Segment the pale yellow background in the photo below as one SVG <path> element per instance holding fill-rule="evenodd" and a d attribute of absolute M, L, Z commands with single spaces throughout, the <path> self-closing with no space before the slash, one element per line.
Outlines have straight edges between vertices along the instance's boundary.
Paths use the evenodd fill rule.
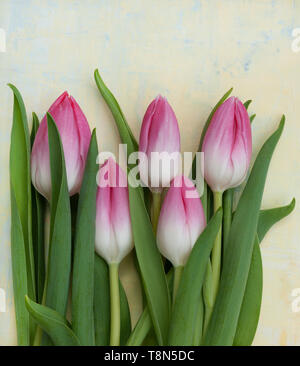
<path fill-rule="evenodd" d="M 197 146 L 202 126 L 212 107 L 220 96 L 233 85 L 235 94 L 243 100 L 254 99 L 249 110 L 258 114 L 253 126 L 253 142 L 255 155 L 265 139 L 276 127 L 282 113 L 286 114 L 287 124 L 271 164 L 263 200 L 263 207 L 271 207 L 288 203 L 294 195 L 300 202 L 299 182 L 300 136 L 300 54 L 292 51 L 292 30 L 300 26 L 300 1 L 242 0 L 209 1 L 185 0 L 145 0 L 25 1 L 0 0 L 0 27 L 6 31 L 6 53 L 0 53 L 0 142 L 1 146 L 0 205 L 0 287 L 6 291 L 7 313 L 0 313 L 0 345 L 12 345 L 16 343 L 13 307 L 10 255 L 10 214 L 8 170 L 9 144 L 12 115 L 12 94 L 5 83 L 10 82 L 16 85 L 23 95 L 29 116 L 33 110 L 41 117 L 60 93 L 67 90 L 77 99 L 92 126 L 96 126 L 100 149 L 117 152 L 119 137 L 110 113 L 100 96 L 93 80 L 93 71 L 97 67 L 120 103 L 136 136 L 147 104 L 159 93 L 165 95 L 175 110 L 180 126 L 183 151 L 194 151 Z M 262 310 L 258 331 L 254 343 L 258 345 L 300 345 L 300 313 L 292 313 L 292 290 L 300 287 L 300 213 L 297 206 L 295 212 L 274 227 L 262 243 L 264 274 L 264 288 Z M 126 286 L 134 315 L 140 310 L 140 302 L 131 296 L 138 290 L 138 282 L 129 270 L 130 262 L 129 258 L 126 266 L 122 268 L 122 277 Z"/>

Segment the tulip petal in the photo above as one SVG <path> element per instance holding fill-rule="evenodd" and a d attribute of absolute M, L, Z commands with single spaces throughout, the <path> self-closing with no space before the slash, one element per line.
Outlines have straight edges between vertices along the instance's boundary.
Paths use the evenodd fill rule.
<path fill-rule="evenodd" d="M 69 192 L 72 195 L 79 192 L 81 185 L 87 153 L 91 136 L 89 125 L 82 111 L 74 98 L 64 91 L 50 107 L 49 111 L 56 124 L 60 134 L 64 152 Z M 47 117 L 44 115 L 36 135 L 32 150 L 31 162 L 32 164 L 32 180 L 37 190 L 49 200 L 51 193 L 51 185 L 50 168 L 47 123 Z"/>
<path fill-rule="evenodd" d="M 213 116 L 203 141 L 202 150 L 204 153 L 204 172 L 205 178 L 212 190 L 222 192 L 227 189 L 239 185 L 245 179 L 250 162 L 252 150 L 251 127 L 249 117 L 246 109 L 242 103 L 235 97 L 230 97 L 218 108 Z"/>
<path fill-rule="evenodd" d="M 103 165 L 99 171 L 97 196 L 96 201 L 96 250 L 100 256 L 104 258 L 109 263 L 118 263 L 130 252 L 133 247 L 131 224 L 129 212 L 129 205 L 127 181 L 126 175 L 115 161 L 110 157 Z"/>
<path fill-rule="evenodd" d="M 144 117 L 141 129 L 139 145 L 139 150 L 147 155 L 148 162 L 143 161 L 139 163 L 139 167 L 141 175 L 141 180 L 153 190 L 160 189 L 163 187 L 168 186 L 170 182 L 178 173 L 180 156 L 179 157 L 180 147 L 180 136 L 178 124 L 174 111 L 170 105 L 164 97 L 160 96 L 152 101 L 148 107 Z"/>
<path fill-rule="evenodd" d="M 188 178 L 181 176 L 177 176 L 172 182 L 164 200 L 159 219 L 157 231 L 157 237 L 158 247 L 161 253 L 172 262 L 174 266 L 186 265 L 185 264 L 194 244 L 206 225 L 204 213 L 199 195 L 193 184 Z"/>

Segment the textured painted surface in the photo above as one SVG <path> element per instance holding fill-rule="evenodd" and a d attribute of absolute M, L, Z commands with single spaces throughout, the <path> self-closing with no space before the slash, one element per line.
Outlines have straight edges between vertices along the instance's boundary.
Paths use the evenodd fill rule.
<path fill-rule="evenodd" d="M 254 99 L 250 110 L 258 114 L 253 127 L 255 155 L 267 136 L 276 127 L 283 111 L 287 118 L 287 124 L 271 164 L 263 201 L 265 208 L 287 203 L 294 195 L 300 203 L 300 169 L 300 108 L 300 53 L 293 53 L 291 49 L 293 28 L 300 27 L 300 1 L 250 0 L 205 1 L 187 0 L 118 1 L 114 0 L 58 1 L 1 0 L 0 5 L 0 27 L 6 31 L 6 53 L 0 53 L 0 141 L 1 145 L 0 174 L 0 287 L 6 290 L 7 313 L 0 313 L 0 345 L 16 343 L 14 320 L 10 258 L 10 221 L 8 164 L 10 132 L 12 115 L 12 95 L 5 83 L 12 82 L 21 90 L 29 115 L 35 110 L 40 117 L 63 90 L 68 90 L 78 101 L 92 126 L 96 126 L 100 149 L 117 152 L 119 138 L 110 113 L 98 94 L 93 79 L 93 70 L 98 67 L 104 79 L 115 94 L 137 137 L 143 114 L 149 102 L 159 93 L 166 96 L 177 114 L 182 138 L 182 150 L 191 151 L 196 149 L 204 121 L 218 98 L 233 85 L 235 94 L 242 99 Z M 300 287 L 300 213 L 297 206 L 295 212 L 276 226 L 265 238 L 262 247 L 264 270 L 264 290 L 261 319 L 255 341 L 255 345 L 300 345 L 300 313 L 292 313 L 292 289 Z M 135 318 L 141 307 L 140 301 L 135 295 L 138 283 L 132 269 L 132 258 L 128 258 L 121 271 Z"/>

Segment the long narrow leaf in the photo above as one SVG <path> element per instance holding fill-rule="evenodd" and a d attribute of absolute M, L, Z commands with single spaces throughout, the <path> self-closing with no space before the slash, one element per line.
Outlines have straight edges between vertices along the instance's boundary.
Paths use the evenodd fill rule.
<path fill-rule="evenodd" d="M 127 145 L 128 156 L 133 152 L 138 150 L 138 144 L 130 128 L 120 107 L 115 98 L 103 81 L 100 75 L 98 70 L 95 70 L 94 75 L 95 81 L 100 92 L 107 104 L 111 111 L 117 125 L 122 142 Z"/>
<path fill-rule="evenodd" d="M 73 274 L 72 289 L 72 328 L 79 339 L 82 345 L 91 346 L 95 344 L 94 329 L 93 307 L 94 287 L 94 259 L 95 237 L 96 196 L 97 187 L 96 178 L 98 168 L 96 161 L 98 153 L 98 149 L 95 130 L 94 130 L 91 138 L 90 145 L 86 161 L 85 171 L 79 197 L 75 234 Z"/>
<path fill-rule="evenodd" d="M 49 112 L 47 116 L 50 159 L 52 188 L 51 205 L 50 236 L 50 241 L 48 261 L 48 273 L 46 289 L 46 305 L 55 310 L 64 317 L 66 312 L 69 287 L 71 263 L 71 223 L 70 204 L 65 166 L 64 155 L 59 133 L 56 125 Z"/>
<path fill-rule="evenodd" d="M 120 344 L 121 346 L 126 345 L 128 339 L 131 333 L 131 318 L 129 306 L 126 294 L 121 282 L 121 280 L 119 284 L 120 292 L 120 319 L 120 328 L 121 326 L 120 333 Z"/>
<path fill-rule="evenodd" d="M 246 287 L 240 312 L 236 331 L 234 339 L 233 345 L 238 346 L 247 346 L 251 345 L 255 335 L 258 323 L 260 312 L 262 296 L 263 280 L 263 269 L 258 237 L 256 235 L 253 251 Z"/>
<path fill-rule="evenodd" d="M 258 221 L 260 208 L 267 172 L 273 152 L 280 137 L 284 126 L 284 117 L 283 117 L 278 128 L 265 143 L 261 149 L 258 155 L 245 188 L 240 199 L 232 222 L 228 245 L 228 250 L 225 254 L 224 259 L 223 269 L 220 282 L 219 290 L 213 312 L 204 341 L 204 345 L 232 345 L 233 343 L 246 285 L 252 256 L 254 242 Z"/>
<path fill-rule="evenodd" d="M 157 248 L 155 237 L 152 228 L 151 224 L 144 202 L 140 193 L 140 187 L 134 188 L 128 183 L 131 219 L 133 235 L 137 257 L 141 273 L 143 284 L 152 321 L 158 342 L 161 345 L 166 344 L 168 327 L 170 316 L 170 297 L 166 278 L 164 270 L 161 256 Z"/>
<path fill-rule="evenodd" d="M 257 240 L 254 245 L 253 253 L 244 296 L 234 341 L 234 345 L 246 346 L 251 345 L 255 335 L 258 323 L 261 304 L 263 276 L 262 275 L 263 268 L 258 240 L 261 242 L 268 230 L 277 222 L 291 213 L 295 206 L 295 199 L 293 199 L 289 205 L 266 210 L 261 210 L 260 212 L 257 232 L 259 233 Z"/>
<path fill-rule="evenodd" d="M 38 304 L 31 300 L 26 296 L 25 298 L 27 310 L 33 318 L 44 331 L 49 335 L 53 342 L 55 346 L 80 346 L 80 342 L 76 336 L 72 331 L 68 323 L 64 317 L 60 314 L 54 310 L 48 307 Z"/>
<path fill-rule="evenodd" d="M 134 329 L 131 334 L 126 345 L 129 346 L 139 346 L 143 344 L 143 342 L 150 331 L 152 327 L 152 323 L 150 314 L 148 306 L 146 305 L 141 315 L 136 324 Z M 170 291 L 170 297 L 172 297 L 172 293 L 173 273 L 173 269 L 171 269 L 167 274 L 167 279 L 168 287 Z"/>
<path fill-rule="evenodd" d="M 36 297 L 38 302 L 41 303 L 42 299 L 45 282 L 45 261 L 44 238 L 44 229 L 45 207 L 46 203 L 45 200 L 32 185 L 32 232 L 33 250 L 35 269 L 35 275 Z M 31 145 L 32 147 L 39 125 L 38 116 L 33 112 L 33 121 L 31 135 Z"/>
<path fill-rule="evenodd" d="M 19 92 L 15 86 L 9 84 L 14 96 L 13 115 L 13 121 L 11 133 L 10 162 L 10 180 L 12 203 L 12 251 L 17 251 L 21 257 L 24 255 L 20 252 L 22 245 L 26 259 L 25 266 L 27 280 L 26 282 L 27 292 L 35 299 L 34 259 L 33 258 L 32 235 L 31 202 L 30 154 L 30 140 L 26 112 L 23 100 Z M 21 293 L 15 292 L 15 300 L 18 305 L 16 308 L 17 331 L 22 333 L 19 338 L 23 342 L 26 337 L 24 336 L 25 332 L 24 328 L 28 323 L 22 324 L 17 320 L 22 318 L 22 313 L 26 310 L 24 300 L 18 297 L 23 295 L 21 290 Z M 23 287 L 25 283 L 15 283 L 21 279 L 17 276 L 18 266 L 22 263 L 23 259 L 12 255 L 13 268 L 15 268 L 13 281 L 15 288 Z M 18 228 L 13 234 L 15 224 L 19 226 L 19 223 L 15 223 L 14 220 L 20 220 L 21 228 L 21 233 Z M 34 324 L 30 321 L 30 337 L 33 338 L 34 328 Z M 24 267 L 18 269 L 21 273 L 24 269 Z"/>
<path fill-rule="evenodd" d="M 30 344 L 29 323 L 29 315 L 25 306 L 24 298 L 27 292 L 27 280 L 26 265 L 25 246 L 21 222 L 17 207 L 16 200 L 13 188 L 11 186 L 11 245 L 12 267 L 13 278 L 14 298 L 17 332 L 18 345 L 23 346 L 27 346 Z"/>
<path fill-rule="evenodd" d="M 203 293 L 201 293 L 195 321 L 194 331 L 193 342 L 192 346 L 200 346 L 202 339 L 203 332 L 204 318 L 205 313 L 204 308 L 204 306 Z"/>
<path fill-rule="evenodd" d="M 190 346 L 194 344 L 195 321 L 199 307 L 199 301 L 203 283 L 207 267 L 207 262 L 217 234 L 220 228 L 222 220 L 222 211 L 220 208 L 210 221 L 205 229 L 196 242 L 189 257 L 188 261 L 183 271 L 182 277 L 180 282 L 170 323 L 169 338 L 169 345 L 176 346 Z"/>
<path fill-rule="evenodd" d="M 95 254 L 94 267 L 94 318 L 95 340 L 95 346 L 108 346 L 110 337 L 110 299 L 109 278 L 108 267 L 106 263 L 102 258 Z"/>

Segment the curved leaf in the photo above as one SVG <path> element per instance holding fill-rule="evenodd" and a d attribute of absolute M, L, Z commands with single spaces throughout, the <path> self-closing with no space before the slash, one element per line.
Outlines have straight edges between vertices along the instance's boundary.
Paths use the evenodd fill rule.
<path fill-rule="evenodd" d="M 80 346 L 80 342 L 76 336 L 72 331 L 69 326 L 67 320 L 54 310 L 48 307 L 38 304 L 31 300 L 30 300 L 28 296 L 25 296 L 25 300 L 27 309 L 30 314 L 33 318 L 44 331 L 49 335 L 53 342 L 55 346 Z"/>
<path fill-rule="evenodd" d="M 252 100 L 247 100 L 244 104 L 244 105 L 247 110 L 250 104 L 251 104 Z"/>
<path fill-rule="evenodd" d="M 95 234 L 96 200 L 97 183 L 96 178 L 98 167 L 96 163 L 98 152 L 96 133 L 94 129 L 91 137 L 89 149 L 86 161 L 85 170 L 79 198 L 76 222 L 74 249 L 73 276 L 72 285 L 72 328 L 79 339 L 82 345 L 91 346 L 95 344 L 93 307 L 94 289 L 94 268 Z"/>
<path fill-rule="evenodd" d="M 250 123 L 252 123 L 256 116 L 256 114 L 252 114 L 250 117 Z"/>
<path fill-rule="evenodd" d="M 293 199 L 288 205 L 271 209 L 261 210 L 259 215 L 259 219 L 258 223 L 257 232 L 259 239 L 260 243 L 262 241 L 264 237 L 267 232 L 274 224 L 282 219 L 288 215 L 292 212 L 295 206 L 295 199 Z"/>
<path fill-rule="evenodd" d="M 232 222 L 227 250 L 224 256 L 223 268 L 220 283 L 219 289 L 211 320 L 208 326 L 204 341 L 204 345 L 232 345 L 233 343 L 244 294 L 246 286 L 252 255 L 254 242 L 258 221 L 261 202 L 268 168 L 273 152 L 280 137 L 284 126 L 284 117 L 283 117 L 278 128 L 265 143 L 258 154 L 245 188 L 240 199 Z"/>
<path fill-rule="evenodd" d="M 45 283 L 45 260 L 44 237 L 44 226 L 45 210 L 46 202 L 44 198 L 32 185 L 32 234 L 33 250 L 35 269 L 35 278 L 36 294 L 37 302 L 42 303 L 43 292 Z M 32 147 L 39 125 L 38 116 L 33 112 L 33 121 L 31 135 L 31 145 Z"/>
<path fill-rule="evenodd" d="M 220 208 L 210 221 L 195 243 L 186 265 L 184 268 L 178 290 L 170 323 L 169 336 L 169 345 L 174 346 L 189 346 L 193 345 L 194 339 L 195 321 L 199 307 L 199 302 L 201 291 L 207 268 L 207 262 L 209 257 L 216 237 L 221 225 L 222 219 L 222 211 Z"/>
<path fill-rule="evenodd" d="M 29 294 L 33 299 L 36 296 L 35 287 L 34 263 L 32 241 L 31 192 L 30 161 L 30 140 L 26 112 L 23 100 L 20 93 L 16 87 L 11 84 L 8 84 L 12 91 L 14 96 L 13 113 L 13 121 L 11 133 L 10 160 L 10 177 L 12 217 L 12 257 L 14 289 L 20 288 L 20 292 L 14 290 L 16 316 L 18 337 L 18 342 L 23 345 L 29 343 L 27 332 L 29 331 L 31 340 L 34 333 L 34 325 L 31 321 L 28 326 L 28 322 L 21 323 L 19 319 L 24 318 L 24 313 L 26 312 L 24 300 L 24 291 Z M 28 280 L 21 279 L 18 272 L 23 273 L 25 264 L 25 275 Z M 25 263 L 23 263 L 23 255 L 25 255 Z M 31 329 L 24 329 L 29 326 Z M 24 287 L 26 282 L 26 288 Z"/>
<path fill-rule="evenodd" d="M 95 81 L 100 92 L 110 109 L 115 120 L 122 142 L 127 145 L 128 156 L 133 152 L 138 150 L 138 144 L 130 128 L 120 107 L 118 103 L 113 95 L 107 87 L 103 81 L 100 75 L 98 70 L 96 68 L 94 75 Z"/>

